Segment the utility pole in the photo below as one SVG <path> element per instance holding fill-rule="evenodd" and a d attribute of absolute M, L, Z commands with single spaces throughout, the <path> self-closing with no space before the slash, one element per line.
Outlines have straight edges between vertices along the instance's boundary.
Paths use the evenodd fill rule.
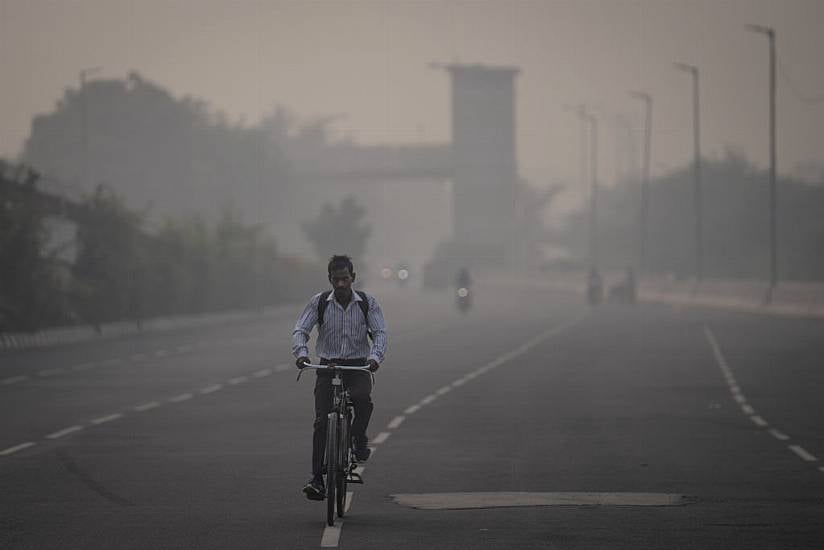
<path fill-rule="evenodd" d="M 703 279 L 703 263 L 704 259 L 703 244 L 703 200 L 700 143 L 700 114 L 699 91 L 699 72 L 696 66 L 683 63 L 675 63 L 675 68 L 690 73 L 692 77 L 693 99 L 693 129 L 694 151 L 694 191 L 695 243 L 695 272 L 696 284 L 694 290 L 696 292 Z"/>
<path fill-rule="evenodd" d="M 648 205 L 649 199 L 651 143 L 652 113 L 652 106 L 653 100 L 650 94 L 640 91 L 630 91 L 631 96 L 644 102 L 645 106 L 645 133 L 643 167 L 643 171 L 641 189 L 641 200 L 639 226 L 640 233 L 639 238 L 639 276 L 643 276 L 646 272 L 647 266 Z"/>
<path fill-rule="evenodd" d="M 769 38 L 769 100 L 770 104 L 769 113 L 770 155 L 769 181 L 770 237 L 770 277 L 768 289 L 765 298 L 765 303 L 769 305 L 778 282 L 778 265 L 777 206 L 776 171 L 776 69 L 775 32 L 773 28 L 759 25 L 746 25 L 747 30 L 764 34 Z"/>

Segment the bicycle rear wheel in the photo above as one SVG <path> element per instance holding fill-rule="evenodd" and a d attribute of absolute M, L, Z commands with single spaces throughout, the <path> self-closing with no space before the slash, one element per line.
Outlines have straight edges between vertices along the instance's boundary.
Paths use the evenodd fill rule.
<path fill-rule="evenodd" d="M 325 450 L 327 478 L 326 483 L 327 497 L 327 524 L 333 527 L 335 518 L 336 495 L 338 472 L 338 459 L 339 455 L 338 442 L 338 414 L 332 411 L 328 416 L 327 425 L 327 437 Z"/>

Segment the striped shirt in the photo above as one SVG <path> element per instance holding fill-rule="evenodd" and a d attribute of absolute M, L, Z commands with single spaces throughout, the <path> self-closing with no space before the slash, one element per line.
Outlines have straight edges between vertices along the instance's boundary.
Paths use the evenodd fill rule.
<path fill-rule="evenodd" d="M 368 324 L 373 336 L 371 347 L 367 336 L 367 327 L 361 307 L 357 302 L 361 301 L 360 295 L 353 290 L 352 299 L 345 310 L 334 298 L 334 292 L 330 292 L 322 326 L 318 326 L 318 339 L 316 345 L 316 353 L 318 357 L 328 359 L 353 359 L 360 358 L 375 359 L 379 364 L 383 362 L 388 340 L 382 311 L 376 299 L 369 294 Z M 322 292 L 312 297 L 295 325 L 292 335 L 292 351 L 295 357 L 309 356 L 308 345 L 310 334 L 318 319 L 318 305 Z"/>

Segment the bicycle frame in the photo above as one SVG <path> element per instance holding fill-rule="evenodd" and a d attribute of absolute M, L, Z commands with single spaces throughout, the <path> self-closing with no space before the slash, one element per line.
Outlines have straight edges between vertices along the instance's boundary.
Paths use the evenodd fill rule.
<path fill-rule="evenodd" d="M 351 435 L 351 423 L 353 415 L 353 406 L 349 397 L 349 392 L 344 383 L 342 375 L 343 371 L 355 371 L 368 372 L 374 377 L 369 366 L 335 366 L 308 364 L 298 372 L 298 380 L 306 368 L 332 373 L 332 406 L 327 418 L 327 436 L 325 452 L 325 461 L 327 496 L 327 525 L 334 525 L 336 510 L 338 517 L 344 517 L 347 483 L 364 483 L 354 471 L 357 465 L 354 459 L 354 453 Z"/>

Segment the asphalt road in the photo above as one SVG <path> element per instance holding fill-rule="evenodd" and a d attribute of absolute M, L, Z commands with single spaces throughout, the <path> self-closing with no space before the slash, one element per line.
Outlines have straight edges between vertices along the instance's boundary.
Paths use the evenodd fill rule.
<path fill-rule="evenodd" d="M 274 316 L 206 328 L 147 334 L 98 343 L 0 353 L 0 549 L 146 549 L 297 549 L 336 545 L 341 549 L 530 548 L 574 549 L 651 548 L 824 548 L 824 322 L 659 306 L 587 308 L 578 295 L 498 284 L 480 287 L 468 316 L 457 313 L 450 296 L 376 286 L 390 328 L 390 352 L 373 393 L 376 408 L 369 431 L 376 451 L 364 470 L 365 485 L 354 487 L 348 516 L 334 529 L 325 528 L 325 505 L 305 500 L 300 490 L 308 477 L 313 404 L 311 373 L 296 383 L 289 334 L 302 305 Z"/>

